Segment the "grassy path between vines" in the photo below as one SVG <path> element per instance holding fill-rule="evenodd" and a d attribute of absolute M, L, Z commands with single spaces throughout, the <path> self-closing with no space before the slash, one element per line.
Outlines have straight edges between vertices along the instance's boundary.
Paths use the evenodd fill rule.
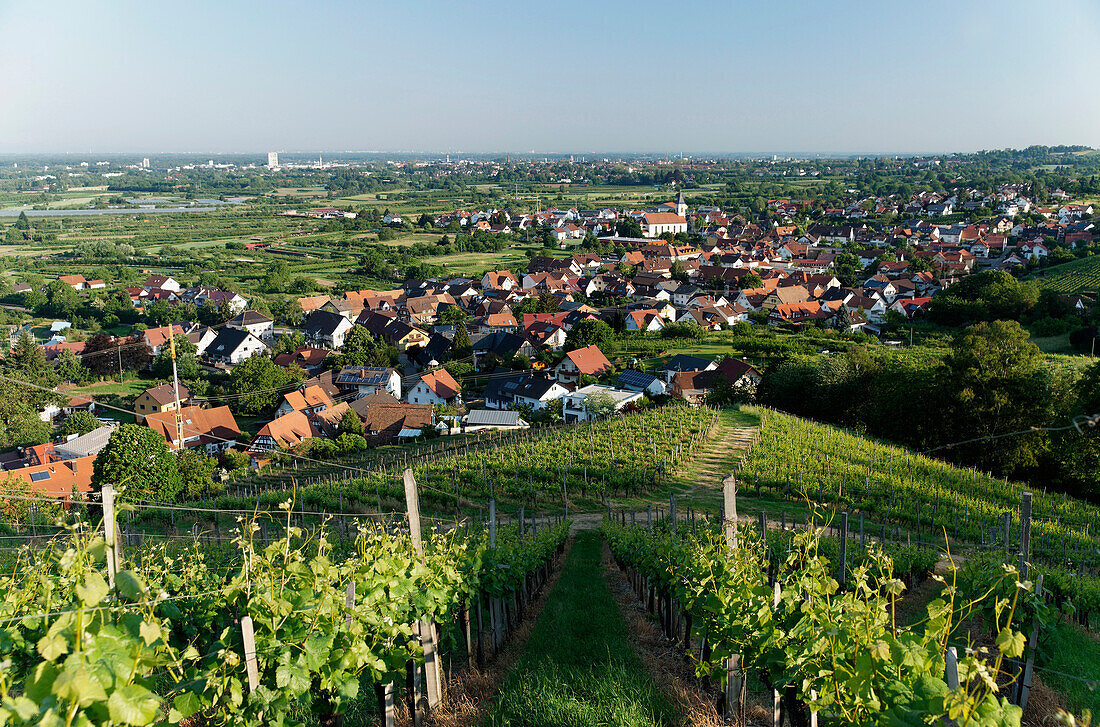
<path fill-rule="evenodd" d="M 533 727 L 614 725 L 632 727 L 675 724 L 676 711 L 647 674 L 630 642 L 625 622 L 603 576 L 601 561 L 602 540 L 598 532 L 579 531 L 560 577 L 527 644 L 526 650 L 505 682 L 500 698 L 488 711 L 485 726 L 526 725 Z"/>

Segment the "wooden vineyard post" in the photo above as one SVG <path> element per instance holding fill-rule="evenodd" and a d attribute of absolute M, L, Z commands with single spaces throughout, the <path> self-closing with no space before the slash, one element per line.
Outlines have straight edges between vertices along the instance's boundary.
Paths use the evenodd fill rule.
<path fill-rule="evenodd" d="M 732 474 L 723 479 L 724 513 L 724 528 L 727 547 L 731 552 L 737 548 L 737 536 L 736 532 L 737 524 L 736 493 L 737 482 Z"/>
<path fill-rule="evenodd" d="M 746 683 L 740 665 L 741 655 L 734 654 L 725 660 L 726 674 L 725 699 L 725 713 L 726 721 L 731 721 L 737 724 L 744 724 L 745 687 Z"/>
<path fill-rule="evenodd" d="M 840 536 L 840 587 L 843 591 L 846 582 L 847 568 L 847 551 L 848 529 L 848 513 L 844 511 L 841 515 Z"/>
<path fill-rule="evenodd" d="M 471 612 L 468 600 L 463 603 L 459 613 L 461 622 L 460 627 L 466 643 L 467 655 L 467 667 L 472 668 L 476 663 L 476 646 L 472 636 L 471 619 Z"/>
<path fill-rule="evenodd" d="M 1027 645 L 1028 653 L 1016 694 L 1016 703 L 1022 710 L 1026 710 L 1027 703 L 1030 691 L 1039 629 L 1039 620 L 1035 618 Z M 1042 597 L 1043 575 L 1039 574 L 1036 581 L 1035 591 L 1037 599 Z"/>
<path fill-rule="evenodd" d="M 112 483 L 105 483 L 102 488 L 103 519 L 108 577 L 109 586 L 113 589 L 115 584 L 115 578 L 118 568 L 119 560 L 117 556 L 118 547 L 115 511 L 115 493 Z"/>
<path fill-rule="evenodd" d="M 347 585 L 345 599 L 345 604 L 349 611 L 346 617 L 346 626 L 350 629 L 353 619 L 351 611 L 354 608 L 355 602 L 356 589 L 354 581 L 350 581 Z"/>
<path fill-rule="evenodd" d="M 1010 512 L 1005 511 L 1003 515 L 1003 526 L 1005 558 L 1005 562 L 1007 563 L 1010 556 Z"/>
<path fill-rule="evenodd" d="M 859 539 L 861 552 L 865 550 L 865 538 L 864 517 L 865 513 L 861 511 L 859 517 Z"/>
<path fill-rule="evenodd" d="M 726 679 L 725 684 L 724 703 L 727 720 L 731 718 L 743 723 L 745 681 L 740 668 L 740 655 L 734 654 L 725 660 Z M 723 479 L 724 511 L 724 526 L 727 548 L 727 557 L 731 557 L 737 547 L 736 479 L 732 474 Z"/>
<path fill-rule="evenodd" d="M 424 670 L 426 695 L 429 709 L 433 709 L 440 704 L 442 696 L 439 657 L 434 625 L 430 620 L 422 619 L 413 632 L 418 633 L 424 656 Z M 417 487 L 413 471 L 407 467 L 403 473 L 404 486 L 411 538 L 414 550 L 419 555 L 423 554 L 423 548 Z"/>
<path fill-rule="evenodd" d="M 783 718 L 782 709 L 782 697 L 780 691 L 773 687 L 773 702 L 772 717 L 773 727 L 780 727 Z M 772 598 L 773 611 L 778 608 L 780 601 L 781 587 L 778 581 L 774 584 L 773 591 L 773 600 Z"/>
<path fill-rule="evenodd" d="M 652 514 L 653 516 L 652 508 L 652 504 L 647 504 L 647 530 L 652 530 L 653 521 Z"/>
<path fill-rule="evenodd" d="M 247 615 L 240 619 L 242 639 L 249 691 L 254 692 L 259 686 L 258 666 L 254 634 L 254 626 L 251 617 Z"/>
<path fill-rule="evenodd" d="M 956 647 L 948 647 L 945 656 L 946 667 L 945 672 L 945 680 L 949 690 L 957 689 L 960 685 L 958 673 L 958 664 L 957 651 Z"/>
<path fill-rule="evenodd" d="M 396 719 L 394 699 L 394 687 L 392 682 L 383 684 L 380 683 L 375 685 L 376 693 L 378 700 L 381 727 L 396 727 Z"/>
<path fill-rule="evenodd" d="M 1024 492 L 1022 496 L 1020 514 L 1020 545 L 1018 567 L 1020 580 L 1026 580 L 1028 573 L 1028 563 L 1030 559 L 1030 545 L 1032 502 L 1033 496 L 1031 492 Z"/>
<path fill-rule="evenodd" d="M 669 513 L 670 525 L 673 530 L 675 530 L 677 522 L 676 495 L 671 493 L 669 497 L 670 501 L 670 508 Z"/>

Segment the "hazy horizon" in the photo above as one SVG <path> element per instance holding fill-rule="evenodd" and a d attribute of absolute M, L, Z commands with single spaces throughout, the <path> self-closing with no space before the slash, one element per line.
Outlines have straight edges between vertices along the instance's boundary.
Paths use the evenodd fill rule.
<path fill-rule="evenodd" d="M 1033 0 L 962 4 L 933 0 L 918 8 L 859 0 L 726 3 L 706 0 L 684 7 L 643 1 L 587 4 L 571 0 L 536 8 L 495 0 L 463 5 L 415 0 L 400 4 L 337 1 L 320 7 L 280 1 L 257 5 L 200 0 L 187 6 L 0 0 L 0 25 L 6 36 L 0 51 L 0 154 L 258 154 L 297 148 L 304 153 L 588 155 L 829 156 L 946 154 L 1037 145 L 1100 145 L 1100 43 L 1100 4 L 1067 0 L 1053 7 Z"/>

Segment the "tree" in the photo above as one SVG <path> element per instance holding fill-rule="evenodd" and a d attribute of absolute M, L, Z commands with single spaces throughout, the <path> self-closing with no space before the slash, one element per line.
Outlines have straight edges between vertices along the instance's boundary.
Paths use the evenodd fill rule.
<path fill-rule="evenodd" d="M 537 313 L 553 313 L 558 311 L 560 306 L 561 301 L 558 296 L 549 291 L 545 290 L 538 295 Z"/>
<path fill-rule="evenodd" d="M 60 504 L 37 502 L 32 499 L 41 495 L 33 490 L 30 483 L 25 479 L 9 472 L 0 474 L 0 489 L 10 497 L 0 498 L 0 515 L 6 523 L 15 524 L 21 524 L 29 522 L 33 512 L 36 522 L 45 517 L 49 522 L 62 514 Z M 74 498 L 74 502 L 80 499 Z"/>
<path fill-rule="evenodd" d="M 763 279 L 756 271 L 751 271 L 740 278 L 740 287 L 743 289 L 756 289 L 763 286 Z"/>
<path fill-rule="evenodd" d="M 81 302 L 77 292 L 69 285 L 59 280 L 54 280 L 46 286 L 46 300 L 45 311 L 50 315 L 63 318 L 69 318 L 79 309 Z"/>
<path fill-rule="evenodd" d="M 213 478 L 213 474 L 218 462 L 213 458 L 194 451 L 185 449 L 176 455 L 176 460 L 182 487 L 182 499 L 191 500 L 203 499 L 217 493 Z"/>
<path fill-rule="evenodd" d="M 567 352 L 592 345 L 603 345 L 610 342 L 614 336 L 614 332 L 610 325 L 604 321 L 596 319 L 588 319 L 577 322 L 567 333 L 564 347 Z"/>
<path fill-rule="evenodd" d="M 266 355 L 257 355 L 249 358 L 234 367 L 230 375 L 230 388 L 232 393 L 238 396 L 236 407 L 238 412 L 247 415 L 256 415 L 269 412 L 278 404 L 284 392 L 305 378 L 304 372 L 296 366 L 285 368 L 278 366 Z"/>
<path fill-rule="evenodd" d="M 85 348 L 82 360 L 90 372 L 95 376 L 108 377 L 119 375 L 121 371 L 134 371 L 144 369 L 152 360 L 151 350 L 139 333 L 127 338 L 118 338 L 102 332 L 90 337 L 85 343 Z"/>
<path fill-rule="evenodd" d="M 123 496 L 125 500 L 144 499 L 166 502 L 173 500 L 181 490 L 182 484 L 176 458 L 170 451 L 164 438 L 154 430 L 146 427 L 127 423 L 115 429 L 104 448 L 97 455 L 93 465 L 92 486 L 95 491 L 100 491 L 104 484 L 112 483 Z"/>
<path fill-rule="evenodd" d="M 1043 354 L 1028 339 L 1030 334 L 1015 321 L 992 321 L 971 325 L 956 337 L 946 363 L 944 385 L 953 394 L 947 425 L 954 437 L 960 440 L 1026 430 L 1042 417 L 1047 394 L 1039 373 Z M 1035 436 L 1020 435 L 982 442 L 959 449 L 973 461 L 981 462 L 987 470 L 1006 471 L 1035 465 L 1041 443 Z"/>
<path fill-rule="evenodd" d="M 440 324 L 445 325 L 456 325 L 468 319 L 468 315 L 464 309 L 456 305 L 446 307 L 439 317 Z"/>
<path fill-rule="evenodd" d="M 306 345 L 306 340 L 303 332 L 298 330 L 294 330 L 280 336 L 274 347 L 274 353 L 293 353 Z"/>
<path fill-rule="evenodd" d="M 356 325 L 351 328 L 346 335 L 344 343 L 336 360 L 341 366 L 377 366 L 384 367 L 389 365 L 390 359 L 388 348 L 372 336 L 364 326 Z"/>
<path fill-rule="evenodd" d="M 239 450 L 230 448 L 224 451 L 221 456 L 221 464 L 226 470 L 231 472 L 248 469 L 252 461 L 248 454 Z"/>
<path fill-rule="evenodd" d="M 75 353 L 69 349 L 63 349 L 58 356 L 55 371 L 60 381 L 79 384 L 87 381 L 89 377 L 89 373 Z"/>
<path fill-rule="evenodd" d="M 959 325 L 986 320 L 1018 320 L 1038 302 L 1038 291 L 1034 286 L 1022 283 L 1006 271 L 990 270 L 969 276 L 934 297 L 930 305 L 930 316 L 937 322 L 948 325 Z"/>
<path fill-rule="evenodd" d="M 614 413 L 616 409 L 616 404 L 614 399 L 609 392 L 602 390 L 587 395 L 584 400 L 584 406 L 590 417 L 598 419 L 607 417 Z"/>
<path fill-rule="evenodd" d="M 456 327 L 452 343 L 452 350 L 455 358 L 463 358 L 469 355 L 472 351 L 472 342 L 467 328 L 464 323 L 459 323 Z"/>
<path fill-rule="evenodd" d="M 21 211 L 14 225 L 14 229 L 21 230 L 30 230 L 30 225 L 29 220 L 25 212 L 26 211 Z"/>
<path fill-rule="evenodd" d="M 362 421 L 356 412 L 349 407 L 342 416 L 338 426 L 338 434 L 346 434 L 363 435 L 364 429 Z"/>
<path fill-rule="evenodd" d="M 197 354 L 197 346 L 189 340 L 186 335 L 179 334 L 175 335 L 176 350 L 176 369 L 179 379 L 194 379 L 200 376 L 200 366 Z M 164 344 L 153 362 L 153 372 L 157 377 L 168 379 L 172 378 L 172 358 L 170 345 Z"/>
<path fill-rule="evenodd" d="M 96 418 L 93 414 L 85 410 L 77 410 L 68 415 L 62 425 L 60 431 L 63 436 L 69 436 L 74 434 L 81 435 L 91 432 L 103 426 Z"/>
<path fill-rule="evenodd" d="M 9 361 L 12 368 L 31 380 L 37 382 L 43 378 L 48 368 L 44 352 L 27 331 L 23 331 L 13 347 L 9 356 Z"/>
<path fill-rule="evenodd" d="M 616 226 L 616 234 L 621 237 L 642 238 L 643 234 L 641 226 L 636 220 L 628 218 L 620 219 Z"/>

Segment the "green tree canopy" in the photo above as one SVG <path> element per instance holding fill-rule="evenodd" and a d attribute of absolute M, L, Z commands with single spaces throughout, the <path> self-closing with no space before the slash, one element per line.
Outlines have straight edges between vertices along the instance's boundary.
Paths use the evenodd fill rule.
<path fill-rule="evenodd" d="M 106 446 L 97 455 L 93 465 L 92 486 L 97 492 L 107 483 L 113 484 L 126 500 L 146 499 L 164 502 L 173 501 L 183 486 L 175 455 L 170 451 L 164 438 L 152 429 L 134 424 L 122 424 L 112 434 Z"/>
<path fill-rule="evenodd" d="M 566 351 L 582 348 L 595 344 L 602 345 L 611 341 L 614 336 L 614 332 L 610 325 L 603 320 L 587 319 L 574 324 L 567 334 L 564 346 Z"/>
<path fill-rule="evenodd" d="M 176 348 L 176 366 L 178 377 L 182 379 L 194 379 L 200 376 L 200 367 L 197 352 L 197 346 L 189 340 L 186 335 L 179 334 L 175 335 Z M 172 379 L 172 358 L 170 345 L 165 344 L 153 361 L 153 372 L 158 378 Z"/>
<path fill-rule="evenodd" d="M 60 429 L 60 433 L 64 436 L 68 436 L 74 434 L 81 435 L 86 434 L 103 426 L 91 412 L 84 410 L 77 410 L 66 417 Z"/>
<path fill-rule="evenodd" d="M 274 409 L 286 391 L 305 378 L 304 372 L 296 366 L 285 368 L 278 366 L 266 355 L 257 355 L 249 358 L 234 367 L 230 375 L 230 388 L 233 394 L 238 395 L 236 408 L 239 413 L 247 415 L 255 415 L 267 413 Z"/>
<path fill-rule="evenodd" d="M 1022 283 L 1006 271 L 990 270 L 969 276 L 935 296 L 930 306 L 930 316 L 937 322 L 949 325 L 961 325 L 980 321 L 1003 320 L 1018 320 L 1038 302 L 1039 293 L 1035 287 Z"/>
<path fill-rule="evenodd" d="M 452 342 L 452 350 L 456 358 L 462 358 L 469 355 L 472 351 L 472 342 L 467 328 L 464 323 L 459 323 L 456 327 L 454 336 Z"/>

